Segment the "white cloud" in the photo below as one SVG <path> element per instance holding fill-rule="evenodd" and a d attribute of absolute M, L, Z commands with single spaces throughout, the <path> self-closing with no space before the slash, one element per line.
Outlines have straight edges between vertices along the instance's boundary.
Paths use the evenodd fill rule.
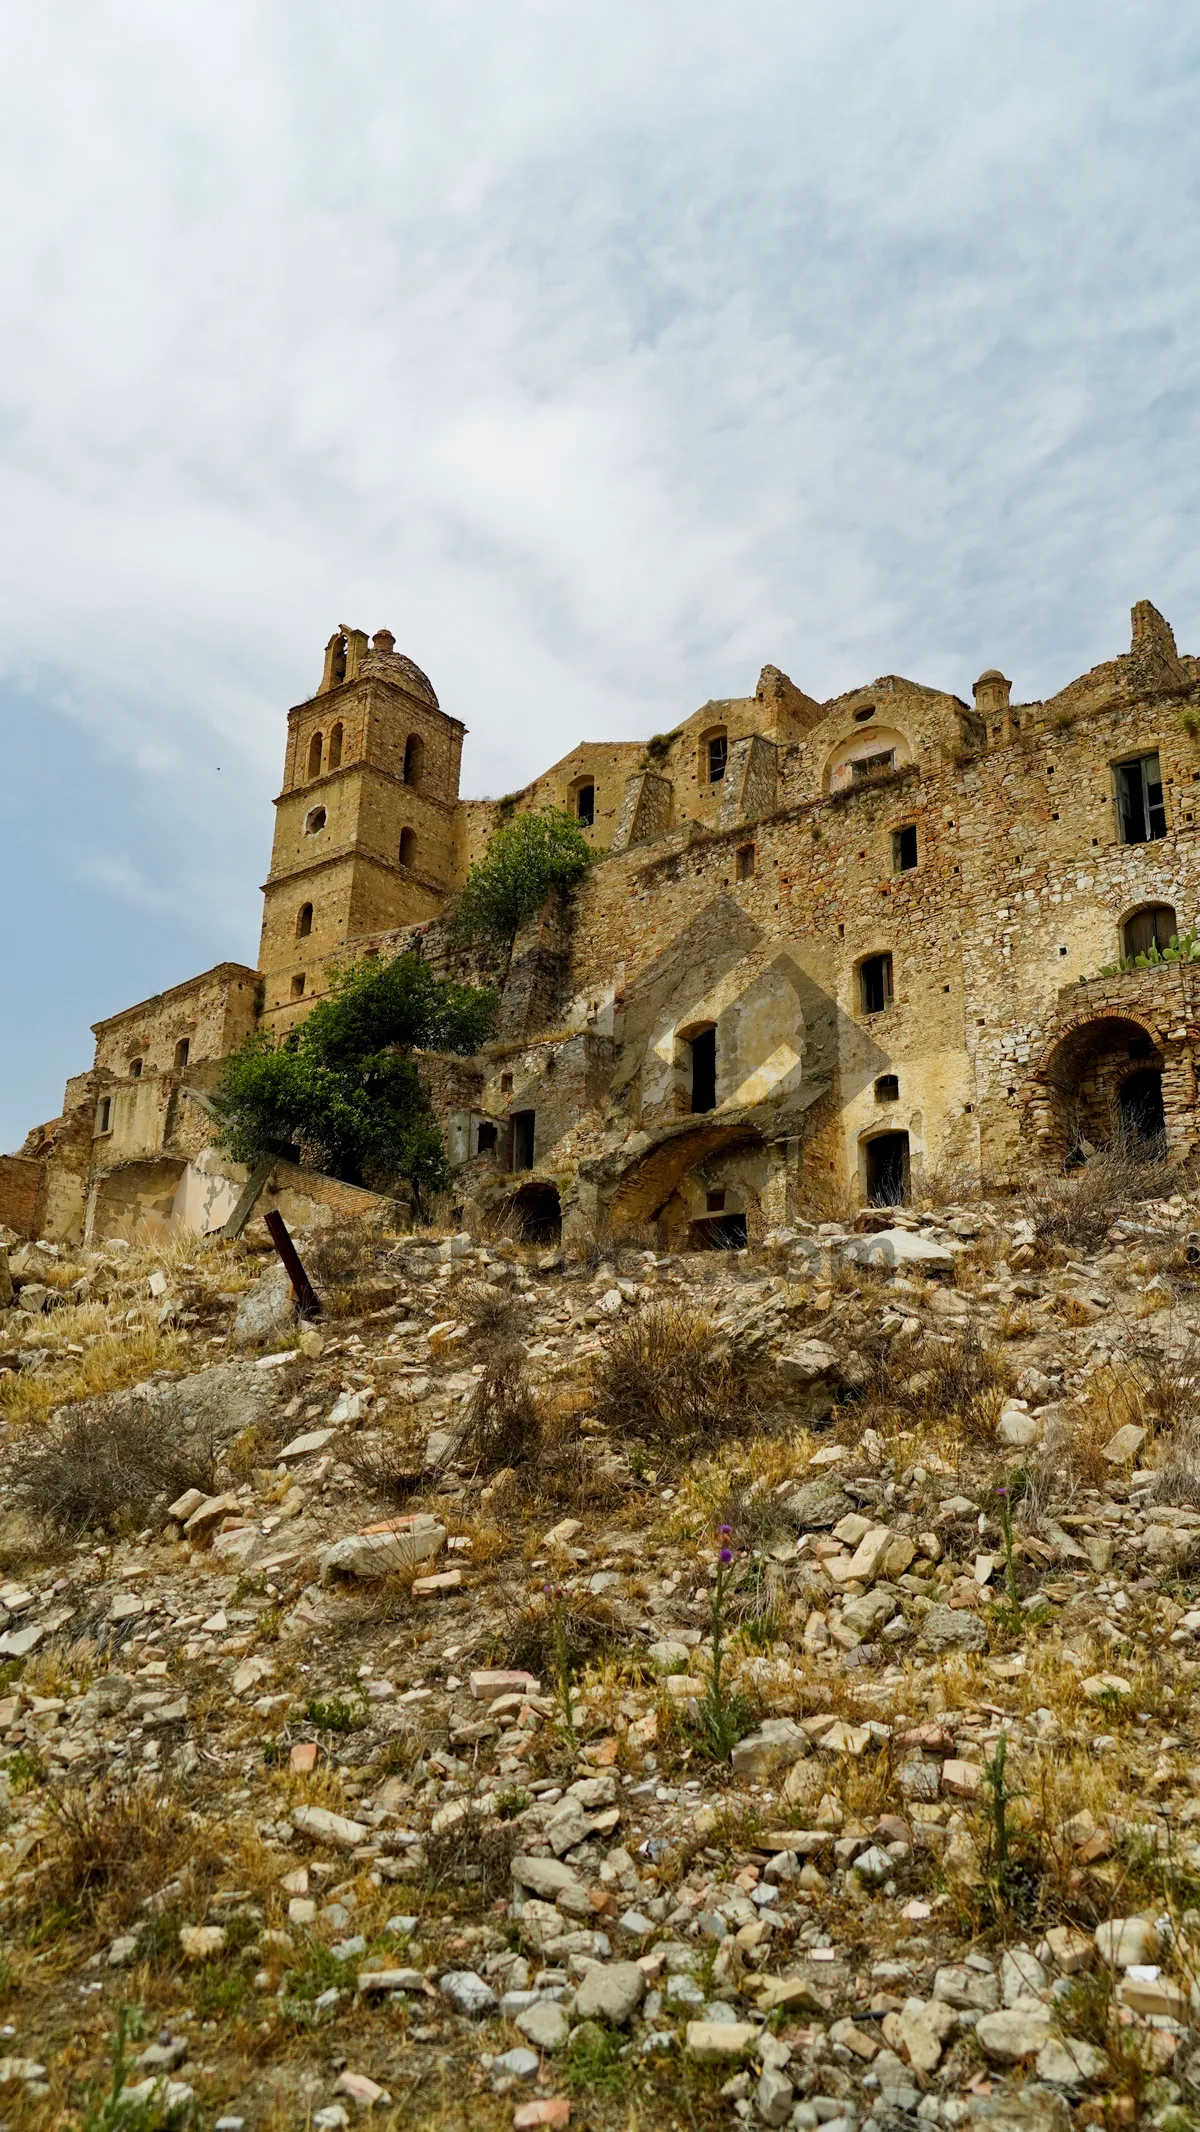
<path fill-rule="evenodd" d="M 387 0 L 63 0 L 54 9 L 11 11 L 0 29 L 7 98 L 0 225 L 0 664 L 47 736 L 28 777 L 71 778 L 63 724 L 109 754 L 114 773 L 86 864 L 115 900 L 196 903 L 214 814 L 221 876 L 175 974 L 227 951 L 231 912 L 261 880 L 286 707 L 316 684 L 323 640 L 337 621 L 392 627 L 469 729 L 466 789 L 508 790 L 580 737 L 654 731 L 776 661 L 818 695 L 892 669 L 967 691 L 980 667 L 999 662 L 1031 696 L 1121 648 L 1131 599 L 1152 596 L 1195 645 L 1196 279 L 1194 106 L 1200 31 L 1166 1 L 889 3 L 560 0 Z M 70 912 L 78 878 L 46 827 L 47 923 Z M 179 832 L 131 856 L 154 793 Z"/>

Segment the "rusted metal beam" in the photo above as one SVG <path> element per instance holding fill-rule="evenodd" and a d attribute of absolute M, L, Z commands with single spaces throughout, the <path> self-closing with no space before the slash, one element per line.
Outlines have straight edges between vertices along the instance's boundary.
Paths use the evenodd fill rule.
<path fill-rule="evenodd" d="M 305 1319 L 316 1319 L 322 1314 L 322 1306 L 300 1259 L 282 1216 L 278 1210 L 271 1210 L 265 1217 L 265 1225 L 275 1248 L 289 1276 L 299 1316 Z"/>

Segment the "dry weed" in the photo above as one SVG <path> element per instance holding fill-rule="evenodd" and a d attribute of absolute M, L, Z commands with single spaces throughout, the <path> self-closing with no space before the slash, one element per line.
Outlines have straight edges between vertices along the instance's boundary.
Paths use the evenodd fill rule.
<path fill-rule="evenodd" d="M 598 1418 L 617 1436 L 653 1447 L 657 1452 L 685 1456 L 752 1427 L 762 1407 L 754 1373 L 740 1360 L 737 1351 L 707 1317 L 684 1304 L 655 1303 L 622 1319 L 607 1337 L 595 1368 L 594 1385 Z"/>
<path fill-rule="evenodd" d="M 56 1407 L 123 1389 L 145 1380 L 152 1373 L 178 1365 L 186 1356 L 186 1345 L 178 1335 L 160 1328 L 143 1326 L 103 1334 L 79 1356 L 66 1355 L 45 1363 L 34 1375 L 25 1373 L 9 1378 L 0 1378 L 0 1416 L 16 1430 L 41 1421 Z"/>
<path fill-rule="evenodd" d="M 1145 1143 L 1135 1142 L 1115 1120 L 1109 1146 L 1092 1152 L 1080 1167 L 1069 1173 L 1039 1180 L 1022 1197 L 1023 1212 L 1032 1224 L 1043 1259 L 1051 1246 L 1060 1245 L 1074 1252 L 1100 1249 L 1112 1221 L 1128 1216 L 1134 1208 L 1148 1200 L 1167 1196 L 1178 1186 L 1178 1172 L 1170 1162 L 1146 1159 Z"/>
<path fill-rule="evenodd" d="M 208 1862 L 208 1855 L 189 1814 L 171 1794 L 141 1786 L 123 1789 L 102 1785 L 89 1794 L 75 1793 L 50 1797 L 57 1836 L 37 1885 L 37 1903 L 54 1908 L 73 1924 L 113 1929 L 134 1919 L 146 1895 L 154 1893 L 185 1866 L 196 1872 Z"/>
<path fill-rule="evenodd" d="M 35 1517 L 63 1533 L 76 1533 L 90 1527 L 111 1527 L 132 1514 L 140 1520 L 157 1500 L 162 1506 L 191 1487 L 211 1493 L 216 1467 L 216 1442 L 199 1437 L 175 1440 L 164 1434 L 161 1413 L 145 1400 L 118 1398 L 103 1403 L 71 1408 L 43 1434 L 27 1433 L 11 1461 L 13 1482 L 27 1508 Z"/>

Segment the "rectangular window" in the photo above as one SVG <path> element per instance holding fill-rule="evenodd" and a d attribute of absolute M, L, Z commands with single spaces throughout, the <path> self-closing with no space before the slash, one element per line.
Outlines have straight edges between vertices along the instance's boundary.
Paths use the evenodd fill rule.
<path fill-rule="evenodd" d="M 716 1107 L 716 1031 L 714 1026 L 697 1033 L 691 1041 L 691 1108 L 693 1113 L 707 1113 Z"/>
<path fill-rule="evenodd" d="M 736 855 L 736 879 L 745 880 L 754 876 L 756 861 L 756 852 L 753 843 L 738 848 Z"/>
<path fill-rule="evenodd" d="M 1157 752 L 1115 766 L 1120 842 L 1127 844 L 1138 844 L 1163 838 L 1166 834 L 1166 820 L 1161 769 L 1159 756 Z"/>
<path fill-rule="evenodd" d="M 857 781 L 891 772 L 894 768 L 895 760 L 895 750 L 877 752 L 855 760 L 851 764 L 852 781 Z"/>
<path fill-rule="evenodd" d="M 297 973 L 291 978 L 291 996 L 293 1000 L 302 999 L 305 989 L 305 974 Z"/>
<path fill-rule="evenodd" d="M 908 825 L 894 832 L 892 837 L 893 857 L 893 872 L 913 870 L 918 864 L 918 841 L 916 825 Z"/>
<path fill-rule="evenodd" d="M 528 1170 L 534 1168 L 535 1113 L 532 1109 L 513 1113 L 511 1121 L 512 1137 L 512 1159 L 511 1166 L 513 1170 Z"/>
<path fill-rule="evenodd" d="M 708 772 L 709 782 L 714 784 L 723 780 L 725 776 L 728 756 L 728 738 L 724 734 L 713 737 L 708 743 Z"/>
<path fill-rule="evenodd" d="M 864 1014 L 874 1014 L 882 1011 L 893 1002 L 893 961 L 890 952 L 866 958 L 860 966 L 860 991 L 861 1009 Z"/>
<path fill-rule="evenodd" d="M 577 818 L 582 825 L 590 826 L 594 825 L 595 810 L 595 785 L 588 785 L 580 788 L 577 794 L 576 807 Z"/>
<path fill-rule="evenodd" d="M 111 1129 L 112 1101 L 110 1097 L 103 1097 L 98 1104 L 96 1131 L 98 1135 L 104 1135 L 109 1133 Z"/>

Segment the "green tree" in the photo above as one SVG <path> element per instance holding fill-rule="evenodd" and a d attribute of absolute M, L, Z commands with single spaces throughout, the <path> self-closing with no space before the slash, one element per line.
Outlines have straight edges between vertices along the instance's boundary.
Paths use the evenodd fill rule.
<path fill-rule="evenodd" d="M 571 888 L 595 857 L 575 818 L 563 809 L 551 808 L 522 815 L 498 828 L 491 837 L 484 858 L 470 870 L 454 914 L 452 929 L 459 941 L 483 941 L 508 950 L 520 925 L 538 911 L 553 887 Z"/>
<path fill-rule="evenodd" d="M 445 1149 L 410 1051 L 416 1047 L 473 1053 L 490 1033 L 497 1012 L 495 994 L 441 980 L 416 956 L 408 953 L 390 962 L 365 960 L 334 974 L 330 992 L 281 1044 L 259 1031 L 226 1060 L 214 1101 L 222 1126 L 221 1139 L 236 1159 L 248 1163 L 298 1147 L 317 1166 L 348 1182 L 385 1186 L 401 1178 L 409 1183 L 420 1213 L 426 1195 L 444 1185 L 448 1174 Z"/>

